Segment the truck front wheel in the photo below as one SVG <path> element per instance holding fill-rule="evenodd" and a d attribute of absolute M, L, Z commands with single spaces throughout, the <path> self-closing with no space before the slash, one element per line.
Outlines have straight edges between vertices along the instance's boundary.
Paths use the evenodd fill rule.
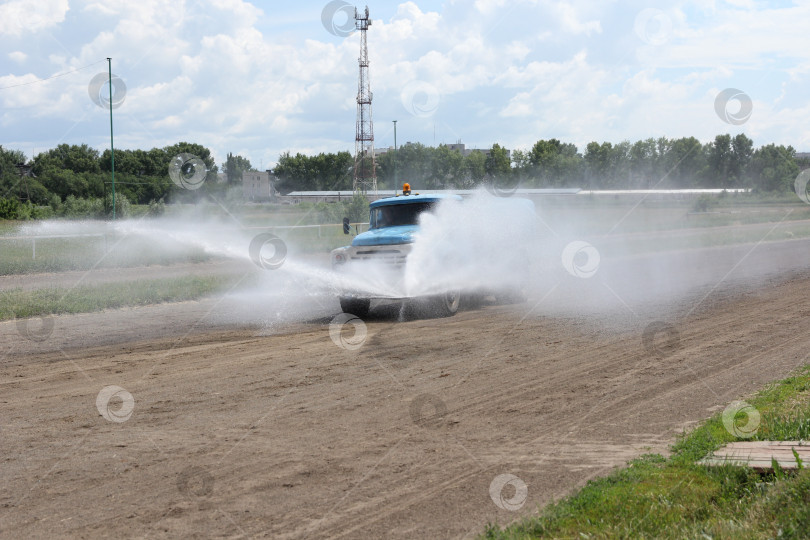
<path fill-rule="evenodd" d="M 367 316 L 370 309 L 370 299 L 345 297 L 339 297 L 340 306 L 343 312 L 352 314 L 362 319 Z"/>

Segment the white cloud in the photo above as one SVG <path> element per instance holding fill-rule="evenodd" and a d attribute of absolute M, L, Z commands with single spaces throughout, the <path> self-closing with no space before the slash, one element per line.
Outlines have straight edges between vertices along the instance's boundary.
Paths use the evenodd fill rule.
<path fill-rule="evenodd" d="M 475 8 L 480 12 L 485 15 L 490 15 L 497 9 L 502 8 L 506 4 L 506 0 L 476 0 L 474 4 Z"/>
<path fill-rule="evenodd" d="M 15 52 L 8 53 L 8 57 L 13 61 L 20 64 L 24 63 L 28 56 L 28 55 L 21 51 L 13 51 Z"/>
<path fill-rule="evenodd" d="M 69 8 L 67 0 L 12 0 L 0 5 L 0 35 L 19 36 L 38 32 L 55 26 L 65 20 L 65 16 Z"/>
<path fill-rule="evenodd" d="M 584 34 L 588 36 L 592 33 L 601 33 L 601 25 L 598 20 L 582 21 L 579 14 L 574 6 L 570 4 L 561 2 L 554 5 L 554 9 L 562 24 L 564 30 L 573 34 Z"/>

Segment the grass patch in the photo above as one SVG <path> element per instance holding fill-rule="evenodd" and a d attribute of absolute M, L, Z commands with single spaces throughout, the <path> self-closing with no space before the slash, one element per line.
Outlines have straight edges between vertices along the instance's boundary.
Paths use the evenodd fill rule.
<path fill-rule="evenodd" d="M 0 237 L 0 275 L 81 270 L 93 268 L 120 268 L 140 266 L 206 262 L 215 259 L 201 248 L 178 243 L 156 246 L 149 238 L 133 236 L 129 237 L 117 237 L 110 235 L 106 237 L 38 238 L 35 242 L 29 238 Z"/>
<path fill-rule="evenodd" d="M 753 438 L 745 439 L 736 437 L 725 428 L 720 412 L 677 441 L 669 458 L 658 455 L 644 455 L 606 477 L 591 481 L 577 493 L 547 507 L 537 516 L 525 519 L 504 529 L 489 524 L 483 537 L 493 539 L 557 538 L 807 538 L 810 533 L 810 469 L 805 468 L 790 476 L 779 471 L 762 476 L 747 468 L 730 466 L 708 468 L 694 463 L 725 443 L 737 440 L 801 440 L 810 437 L 810 366 L 805 366 L 793 376 L 769 386 L 748 401 L 760 414 L 760 425 Z M 741 427 L 749 420 L 744 414 L 733 420 Z"/>
<path fill-rule="evenodd" d="M 192 276 L 168 279 L 143 280 L 121 283 L 107 283 L 94 286 L 81 286 L 73 288 L 52 288 L 29 291 L 18 289 L 12 289 L 0 292 L 0 320 L 38 316 L 50 314 L 82 313 L 133 306 L 193 300 L 225 290 L 235 282 L 237 278 L 230 276 Z"/>

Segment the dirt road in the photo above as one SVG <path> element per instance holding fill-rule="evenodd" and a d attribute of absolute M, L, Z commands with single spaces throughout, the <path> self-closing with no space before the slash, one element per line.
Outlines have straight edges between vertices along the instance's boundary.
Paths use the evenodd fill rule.
<path fill-rule="evenodd" d="M 31 341 L 23 340 L 14 321 L 0 324 L 2 411 L 0 430 L 0 531 L 4 536 L 157 537 L 468 537 L 481 533 L 486 522 L 508 523 L 639 454 L 665 451 L 678 432 L 806 362 L 810 344 L 805 322 L 810 291 L 806 241 L 731 248 L 694 259 L 711 269 L 702 281 L 688 275 L 656 296 L 661 284 L 628 279 L 627 268 L 670 264 L 660 256 L 612 262 L 606 253 L 598 276 L 588 280 L 554 276 L 523 306 L 486 306 L 445 319 L 399 321 L 395 307 L 381 307 L 361 326 L 329 324 L 337 310 L 327 305 L 307 318 L 272 331 L 257 324 L 228 325 L 203 317 L 223 307 L 212 301 L 59 318 Z M 493 481 L 502 474 L 515 475 L 517 481 L 492 498 Z M 643 335 L 651 336 L 658 322 L 671 325 L 645 344 Z M 693 253 L 668 255 L 682 262 Z"/>

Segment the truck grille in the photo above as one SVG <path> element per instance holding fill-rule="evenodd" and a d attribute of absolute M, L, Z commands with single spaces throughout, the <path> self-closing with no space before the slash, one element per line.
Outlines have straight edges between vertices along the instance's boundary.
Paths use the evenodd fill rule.
<path fill-rule="evenodd" d="M 380 250 L 360 250 L 355 252 L 351 257 L 351 261 L 376 261 L 395 266 L 402 266 L 405 264 L 408 254 L 398 249 L 382 249 Z"/>

